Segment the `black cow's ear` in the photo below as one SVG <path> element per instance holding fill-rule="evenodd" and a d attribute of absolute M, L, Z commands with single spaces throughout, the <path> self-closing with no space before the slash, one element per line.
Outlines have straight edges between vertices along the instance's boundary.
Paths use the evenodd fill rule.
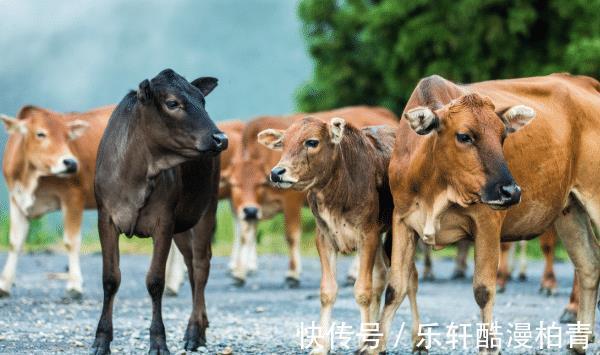
<path fill-rule="evenodd" d="M 150 87 L 150 82 L 146 79 L 139 84 L 139 88 L 137 92 L 137 97 L 140 102 L 145 104 L 149 102 L 151 102 L 150 101 L 152 97 L 152 93 Z"/>
<path fill-rule="evenodd" d="M 198 88 L 202 93 L 205 97 L 206 96 L 218 85 L 218 79 L 213 77 L 201 77 L 192 81 L 191 84 Z"/>

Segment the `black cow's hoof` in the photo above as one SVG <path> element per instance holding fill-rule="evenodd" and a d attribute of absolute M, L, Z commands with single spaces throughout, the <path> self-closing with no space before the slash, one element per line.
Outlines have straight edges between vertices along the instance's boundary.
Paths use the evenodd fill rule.
<path fill-rule="evenodd" d="M 10 292 L 0 289 L 0 298 L 8 298 L 10 296 Z"/>
<path fill-rule="evenodd" d="M 185 341 L 184 348 L 187 351 L 196 351 L 199 347 L 203 347 L 206 346 L 206 342 L 201 339 L 189 339 Z"/>
<path fill-rule="evenodd" d="M 352 276 L 347 276 L 346 281 L 344 285 L 346 287 L 353 287 L 357 279 Z"/>
<path fill-rule="evenodd" d="M 197 324 L 192 323 L 188 325 L 184 338 L 184 349 L 187 351 L 196 351 L 200 347 L 206 346 L 206 333 L 205 329 L 201 329 L 201 327 Z"/>
<path fill-rule="evenodd" d="M 451 277 L 452 280 L 464 279 L 466 278 L 466 274 L 464 270 L 454 270 L 454 271 Z"/>
<path fill-rule="evenodd" d="M 92 355 L 102 355 L 109 354 L 111 353 L 110 346 L 110 342 L 107 341 L 103 339 L 96 339 L 93 344 L 90 353 Z"/>
<path fill-rule="evenodd" d="M 166 346 L 163 347 L 155 348 L 154 349 L 150 349 L 148 353 L 150 355 L 170 355 L 170 352 Z"/>
<path fill-rule="evenodd" d="M 299 287 L 300 285 L 300 281 L 298 279 L 291 277 L 286 277 L 285 282 L 285 287 L 292 289 L 300 288 Z"/>
<path fill-rule="evenodd" d="M 232 285 L 236 287 L 243 287 L 245 284 L 245 279 L 233 276 L 233 281 Z"/>
<path fill-rule="evenodd" d="M 428 354 L 428 349 L 423 346 L 414 346 L 412 352 L 414 353 L 412 354 L 424 355 Z"/>
<path fill-rule="evenodd" d="M 518 278 L 519 281 L 522 282 L 526 281 L 527 279 L 527 275 L 523 273 L 519 273 Z"/>
<path fill-rule="evenodd" d="M 83 297 L 83 293 L 80 291 L 73 289 L 70 289 L 66 290 L 66 296 L 68 299 L 77 301 L 82 299 Z"/>
<path fill-rule="evenodd" d="M 561 316 L 559 321 L 564 324 L 569 323 L 576 323 L 577 321 L 577 313 L 574 311 L 567 309 L 566 308 Z"/>

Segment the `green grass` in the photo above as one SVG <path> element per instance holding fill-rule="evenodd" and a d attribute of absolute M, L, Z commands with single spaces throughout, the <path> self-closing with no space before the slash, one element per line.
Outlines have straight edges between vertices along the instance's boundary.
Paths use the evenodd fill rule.
<path fill-rule="evenodd" d="M 273 219 L 260 222 L 258 228 L 258 254 L 278 254 L 287 255 L 288 251 L 284 235 L 284 222 L 283 215 L 279 214 Z M 32 222 L 25 249 L 27 251 L 58 250 L 62 249 L 62 225 L 55 227 L 45 217 Z M 219 256 L 229 256 L 233 239 L 234 225 L 229 203 L 223 202 L 219 204 L 217 215 L 217 227 L 213 249 L 213 254 Z M 317 254 L 314 242 L 315 223 L 311 213 L 308 209 L 304 208 L 302 212 L 302 230 L 301 251 L 304 256 L 316 256 Z M 122 253 L 143 254 L 150 253 L 152 249 L 152 242 L 150 238 L 132 238 L 120 237 L 120 248 Z M 82 253 L 94 253 L 100 251 L 97 231 L 95 230 L 83 236 Z M 0 250 L 8 250 L 8 214 L 0 214 Z M 538 238 L 528 243 L 527 251 L 528 257 L 534 259 L 541 259 L 542 255 Z M 451 246 L 438 251 L 434 251 L 433 255 L 437 258 L 452 258 L 456 255 L 455 247 Z M 569 260 L 566 252 L 560 243 L 556 251 L 556 258 L 562 260 Z"/>

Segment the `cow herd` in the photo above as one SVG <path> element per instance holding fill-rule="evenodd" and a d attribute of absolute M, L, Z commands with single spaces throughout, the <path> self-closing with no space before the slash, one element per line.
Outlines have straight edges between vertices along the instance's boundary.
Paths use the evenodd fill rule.
<path fill-rule="evenodd" d="M 79 261 L 83 209 L 97 209 L 102 258 L 103 305 L 91 353 L 108 354 L 113 337 L 112 304 L 120 284 L 119 235 L 152 237 L 154 249 L 145 282 L 152 301 L 149 353 L 168 354 L 161 308 L 162 292 L 177 293 L 187 268 L 194 303 L 185 334 L 184 349 L 192 351 L 206 344 L 207 315 L 204 293 L 210 269 L 211 249 L 218 200 L 229 199 L 236 226 L 229 267 L 236 286 L 243 286 L 249 272 L 258 272 L 257 223 L 283 212 L 290 264 L 283 278 L 287 287 L 299 287 L 302 269 L 300 251 L 301 209 L 307 205 L 316 219 L 315 240 L 321 263 L 320 332 L 328 331 L 338 290 L 336 255 L 357 252 L 353 266 L 348 272 L 362 323 L 379 323 L 380 340 L 375 348 L 363 340 L 358 353 L 384 353 L 392 322 L 399 306 L 408 295 L 412 316 L 413 350 L 422 351 L 417 293 L 419 279 L 414 257 L 419 244 L 427 250 L 457 243 L 460 250 L 454 277 L 463 277 L 469 245 L 474 245 L 473 294 L 484 324 L 490 329 L 496 292 L 504 289 L 509 270 L 510 242 L 541 237 L 546 263 L 541 288 L 551 294 L 557 286 L 551 267 L 555 240 L 560 239 L 575 266 L 573 293 L 562 320 L 594 325 L 600 275 L 600 249 L 596 235 L 600 217 L 600 82 L 588 77 L 563 74 L 461 85 L 434 75 L 419 81 L 400 118 L 384 108 L 357 106 L 316 113 L 258 117 L 247 122 L 228 121 L 215 125 L 205 109 L 205 98 L 218 84 L 214 77 L 202 77 L 190 82 L 168 68 L 126 95 L 119 104 L 82 113 L 63 114 L 33 106 L 24 106 L 15 117 L 1 116 L 10 135 L 4 153 L 3 170 L 10 196 L 10 249 L 0 280 L 0 297 L 9 295 L 15 279 L 18 255 L 26 239 L 31 219 L 59 209 L 64 215 L 64 240 L 69 257 L 67 294 L 79 298 L 84 291 Z M 332 346 L 324 332 L 312 350 L 314 354 L 327 354 Z M 498 353 L 490 341 L 480 351 Z M 580 343 L 574 349 L 582 354 L 586 350 Z M 594 334 L 580 334 L 592 343 Z M 432 278 L 430 267 L 423 276 Z"/>

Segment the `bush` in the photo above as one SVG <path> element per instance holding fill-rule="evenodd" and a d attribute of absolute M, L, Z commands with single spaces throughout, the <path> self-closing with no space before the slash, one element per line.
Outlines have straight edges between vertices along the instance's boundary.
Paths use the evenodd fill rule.
<path fill-rule="evenodd" d="M 600 77 L 600 0 L 508 0 L 301 0 L 298 9 L 310 55 L 314 60 L 314 76 L 297 91 L 298 108 L 303 111 L 314 111 L 355 104 L 383 105 L 399 114 L 419 79 L 432 74 L 438 74 L 456 82 L 467 82 L 537 75 L 566 71 Z"/>

